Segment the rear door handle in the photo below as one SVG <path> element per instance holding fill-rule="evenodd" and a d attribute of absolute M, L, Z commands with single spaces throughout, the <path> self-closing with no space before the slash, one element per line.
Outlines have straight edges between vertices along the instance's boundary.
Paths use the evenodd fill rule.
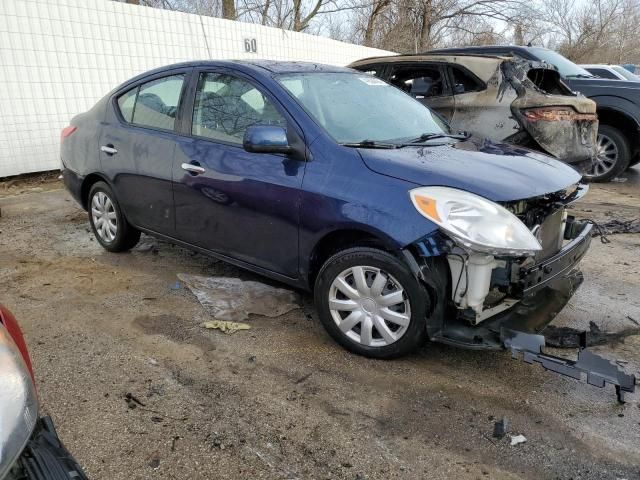
<path fill-rule="evenodd" d="M 181 166 L 182 169 L 194 174 L 200 174 L 205 173 L 206 170 L 203 167 L 195 165 L 188 163 L 182 163 Z"/>
<path fill-rule="evenodd" d="M 101 151 L 109 155 L 113 155 L 118 153 L 117 149 L 116 149 L 111 145 L 104 145 L 100 147 L 100 149 Z"/>

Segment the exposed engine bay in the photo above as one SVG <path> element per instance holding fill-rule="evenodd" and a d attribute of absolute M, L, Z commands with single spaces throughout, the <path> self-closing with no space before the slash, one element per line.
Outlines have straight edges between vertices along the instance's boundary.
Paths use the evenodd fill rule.
<path fill-rule="evenodd" d="M 459 315 L 473 325 L 477 325 L 491 317 L 512 307 L 519 302 L 529 285 L 522 283 L 522 274 L 535 265 L 558 254 L 566 243 L 576 238 L 579 223 L 574 217 L 567 215 L 566 206 L 586 193 L 588 187 L 576 185 L 571 189 L 536 198 L 506 203 L 504 207 L 519 218 L 530 230 L 540 243 L 543 249 L 534 256 L 518 258 L 493 256 L 482 252 L 475 252 L 455 246 L 447 255 L 451 276 L 451 299 L 459 311 Z"/>

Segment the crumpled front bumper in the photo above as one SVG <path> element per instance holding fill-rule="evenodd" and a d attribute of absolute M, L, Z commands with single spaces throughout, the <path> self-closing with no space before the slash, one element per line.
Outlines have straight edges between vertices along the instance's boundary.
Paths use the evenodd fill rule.
<path fill-rule="evenodd" d="M 583 281 L 583 276 L 577 266 L 589 249 L 593 225 L 585 222 L 577 228 L 572 240 L 556 254 L 534 265 L 520 271 L 516 282 L 521 292 L 517 298 L 518 302 L 512 307 L 491 317 L 477 325 L 472 325 L 463 318 L 447 318 L 439 332 L 431 336 L 432 340 L 472 349 L 492 349 L 496 350 L 504 348 L 501 333 L 503 329 L 532 333 L 539 333 L 549 324 L 568 302 Z"/>
<path fill-rule="evenodd" d="M 50 417 L 46 416 L 39 419 L 29 441 L 12 469 L 4 480 L 87 480 L 86 476 L 79 465 L 61 442 Z"/>
<path fill-rule="evenodd" d="M 434 340 L 469 348 L 482 349 L 510 349 L 513 358 L 520 358 L 530 364 L 537 363 L 546 369 L 579 380 L 585 377 L 588 383 L 601 388 L 608 384 L 614 385 L 618 400 L 624 403 L 626 394 L 635 392 L 636 377 L 626 373 L 614 363 L 586 349 L 586 331 L 583 336 L 577 360 L 571 360 L 544 353 L 545 337 L 539 333 L 549 324 L 566 304 L 583 281 L 582 273 L 576 267 L 589 249 L 593 225 L 587 222 L 573 225 L 573 239 L 555 255 L 521 271 L 518 280 L 522 290 L 520 301 L 511 309 L 496 315 L 477 326 L 454 320 L 447 323 L 442 336 L 436 336 Z"/>

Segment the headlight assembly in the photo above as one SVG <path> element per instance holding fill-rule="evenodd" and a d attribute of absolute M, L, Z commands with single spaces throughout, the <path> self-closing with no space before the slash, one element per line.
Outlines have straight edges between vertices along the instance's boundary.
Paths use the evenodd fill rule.
<path fill-rule="evenodd" d="M 461 190 L 445 187 L 420 187 L 410 191 L 411 200 L 419 213 L 435 223 L 453 239 L 463 246 L 475 251 L 490 253 L 496 255 L 523 256 L 531 255 L 543 248 L 531 232 L 517 217 L 500 205 L 477 195 Z"/>
<path fill-rule="evenodd" d="M 32 433 L 37 419 L 38 406 L 35 388 L 28 369 L 18 349 L 5 328 L 0 323 L 0 478 L 4 478 L 24 448 Z"/>

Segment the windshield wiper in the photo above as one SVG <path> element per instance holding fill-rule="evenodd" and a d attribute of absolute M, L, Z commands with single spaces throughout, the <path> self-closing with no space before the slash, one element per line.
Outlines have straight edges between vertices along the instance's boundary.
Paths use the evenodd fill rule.
<path fill-rule="evenodd" d="M 467 133 L 463 134 L 457 134 L 435 133 L 426 133 L 421 135 L 417 138 L 410 141 L 409 144 L 416 144 L 427 141 L 435 139 L 446 138 L 450 138 L 454 139 L 465 140 L 469 138 L 470 134 Z"/>
<path fill-rule="evenodd" d="M 393 149 L 400 148 L 401 145 L 393 143 L 389 143 L 381 142 L 370 140 L 364 140 L 360 142 L 344 143 L 340 144 L 346 147 L 357 148 L 368 148 L 389 149 Z"/>

